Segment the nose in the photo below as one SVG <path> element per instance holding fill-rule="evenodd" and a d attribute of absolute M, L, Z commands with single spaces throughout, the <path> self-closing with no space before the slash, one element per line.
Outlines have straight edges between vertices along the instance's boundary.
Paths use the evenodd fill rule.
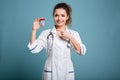
<path fill-rule="evenodd" d="M 58 16 L 59 21 L 62 17 L 60 16 Z"/>

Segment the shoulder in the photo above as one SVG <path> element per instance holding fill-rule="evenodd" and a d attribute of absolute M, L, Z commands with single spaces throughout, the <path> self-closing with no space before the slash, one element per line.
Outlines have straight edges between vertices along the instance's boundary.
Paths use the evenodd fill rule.
<path fill-rule="evenodd" d="M 46 34 L 50 33 L 51 29 L 47 29 L 45 30 L 44 30 L 40 33 Z"/>
<path fill-rule="evenodd" d="M 78 32 L 72 29 L 68 29 L 70 33 L 74 35 L 75 34 L 80 34 Z"/>
<path fill-rule="evenodd" d="M 47 36 L 50 32 L 51 29 L 45 29 L 47 30 L 43 30 L 40 34 L 40 35 Z"/>
<path fill-rule="evenodd" d="M 51 29 L 45 29 L 47 30 L 44 30 L 40 33 L 49 33 Z"/>

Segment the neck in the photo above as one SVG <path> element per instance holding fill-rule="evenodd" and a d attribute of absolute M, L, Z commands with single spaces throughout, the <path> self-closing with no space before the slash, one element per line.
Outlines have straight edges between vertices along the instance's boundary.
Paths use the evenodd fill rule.
<path fill-rule="evenodd" d="M 55 26 L 56 28 L 56 30 L 63 31 L 67 30 L 66 29 L 66 26 Z"/>

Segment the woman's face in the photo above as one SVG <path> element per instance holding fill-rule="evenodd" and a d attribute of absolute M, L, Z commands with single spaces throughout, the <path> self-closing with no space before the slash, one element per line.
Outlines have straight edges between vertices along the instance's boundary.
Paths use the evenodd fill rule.
<path fill-rule="evenodd" d="M 54 21 L 56 26 L 61 26 L 59 27 L 64 26 L 65 26 L 66 22 L 68 19 L 69 18 L 66 12 L 63 8 L 59 8 L 55 10 L 54 15 Z"/>

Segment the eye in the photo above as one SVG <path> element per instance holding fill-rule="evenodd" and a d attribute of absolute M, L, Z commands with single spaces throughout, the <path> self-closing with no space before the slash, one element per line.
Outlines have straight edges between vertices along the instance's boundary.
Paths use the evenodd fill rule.
<path fill-rule="evenodd" d="M 65 17 L 65 15 L 63 14 L 60 16 Z"/>
<path fill-rule="evenodd" d="M 59 14 L 55 14 L 54 17 L 57 17 L 58 15 Z"/>

